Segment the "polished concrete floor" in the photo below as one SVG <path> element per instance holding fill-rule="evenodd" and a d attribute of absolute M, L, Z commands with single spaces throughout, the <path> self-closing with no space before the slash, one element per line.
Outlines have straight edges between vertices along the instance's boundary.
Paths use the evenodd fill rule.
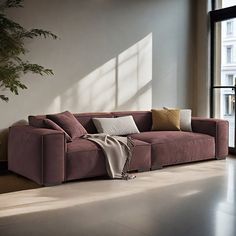
<path fill-rule="evenodd" d="M 5 236 L 9 235 L 14 236 L 40 235 L 113 236 L 149 236 L 236 236 L 236 159 L 230 157 L 226 160 L 202 162 L 194 164 L 171 167 L 156 171 L 141 173 L 137 174 L 137 178 L 129 181 L 115 180 L 105 180 L 74 182 L 52 187 L 42 188 L 11 193 L 0 194 L 0 235 Z"/>

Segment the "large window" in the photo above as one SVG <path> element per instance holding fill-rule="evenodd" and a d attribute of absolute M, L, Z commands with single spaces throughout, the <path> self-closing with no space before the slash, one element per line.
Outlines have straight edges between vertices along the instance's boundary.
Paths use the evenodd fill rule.
<path fill-rule="evenodd" d="M 236 45 L 236 0 L 222 0 L 217 2 L 218 10 L 214 10 L 210 12 L 211 28 L 211 91 L 211 101 L 211 117 L 219 118 L 228 120 L 229 124 L 229 143 L 230 151 L 236 153 L 236 127 L 235 94 L 236 88 L 235 84 L 236 76 L 236 55 L 235 51 Z"/>

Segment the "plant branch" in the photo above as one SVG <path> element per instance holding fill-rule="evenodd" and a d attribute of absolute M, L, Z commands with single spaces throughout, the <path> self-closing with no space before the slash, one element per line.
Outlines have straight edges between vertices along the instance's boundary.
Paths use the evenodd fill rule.
<path fill-rule="evenodd" d="M 23 61 L 21 57 L 23 55 L 27 52 L 27 49 L 25 48 L 24 39 L 33 39 L 39 37 L 47 38 L 50 37 L 53 39 L 58 39 L 57 35 L 56 35 L 49 31 L 41 29 L 34 29 L 28 30 L 16 22 L 6 17 L 5 12 L 8 8 L 19 7 L 23 7 L 22 2 L 24 0 L 5 0 L 0 6 L 0 86 L 1 90 L 8 90 L 18 96 L 19 89 L 27 89 L 26 85 L 19 80 L 25 74 L 30 73 L 39 74 L 40 76 L 49 75 L 53 75 L 53 71 L 44 67 L 40 65 L 31 63 L 27 61 Z M 0 100 L 8 101 L 8 97 L 4 94 L 0 94 Z"/>

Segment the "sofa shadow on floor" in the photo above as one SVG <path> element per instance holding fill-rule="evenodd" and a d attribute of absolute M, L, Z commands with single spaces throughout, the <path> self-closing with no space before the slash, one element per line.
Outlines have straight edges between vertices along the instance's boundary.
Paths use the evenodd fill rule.
<path fill-rule="evenodd" d="M 33 189 L 43 187 L 38 184 L 28 179 L 18 175 L 11 173 L 6 173 L 2 175 L 0 175 L 0 194 L 24 190 Z"/>
<path fill-rule="evenodd" d="M 13 172 L 6 171 L 1 173 L 0 174 L 0 194 L 14 192 L 25 190 L 29 190 L 38 188 L 42 188 L 45 186 L 42 186 L 24 177 L 13 173 Z M 101 177 L 86 178 L 81 181 L 84 182 L 88 182 L 94 180 L 98 181 L 101 180 L 107 180 L 109 179 L 108 176 L 99 176 Z M 72 181 L 68 181 L 68 183 L 73 183 L 80 182 L 77 180 L 70 180 Z"/>

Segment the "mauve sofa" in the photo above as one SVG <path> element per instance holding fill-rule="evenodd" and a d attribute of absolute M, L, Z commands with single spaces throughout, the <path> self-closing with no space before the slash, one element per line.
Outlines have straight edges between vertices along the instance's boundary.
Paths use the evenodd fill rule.
<path fill-rule="evenodd" d="M 8 159 L 8 166 L 9 170 L 26 177 L 42 185 L 55 185 L 66 181 L 107 175 L 105 164 L 105 158 L 103 152 L 99 146 L 91 141 L 80 138 L 76 139 L 70 143 L 66 143 L 64 133 L 59 131 L 45 128 L 43 120 L 47 117 L 45 116 L 29 116 L 29 125 L 23 126 L 15 126 L 11 127 L 9 132 Z M 228 153 L 228 122 L 224 120 L 196 118 L 192 118 L 192 128 L 193 132 L 173 131 L 151 131 L 152 121 L 152 116 L 150 111 L 132 111 L 130 112 L 92 113 L 83 113 L 74 115 L 89 133 L 97 133 L 96 129 L 92 121 L 92 117 L 103 117 L 105 118 L 132 115 L 140 133 L 131 135 L 135 145 L 132 159 L 130 167 L 130 171 L 145 171 L 159 169 L 166 166 L 203 160 L 218 159 L 222 159 L 226 157 Z"/>

